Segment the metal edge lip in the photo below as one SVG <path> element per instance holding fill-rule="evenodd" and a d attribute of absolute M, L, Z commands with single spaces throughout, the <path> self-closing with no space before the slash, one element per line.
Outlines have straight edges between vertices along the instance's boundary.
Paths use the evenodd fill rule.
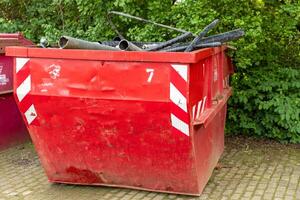
<path fill-rule="evenodd" d="M 69 49 L 48 48 L 46 49 L 39 48 L 19 47 L 6 47 L 6 56 L 23 57 L 38 58 L 61 59 L 91 60 L 111 61 L 146 62 L 163 62 L 168 63 L 172 62 L 179 63 L 197 63 L 201 59 L 205 58 L 218 52 L 222 51 L 223 47 L 208 48 L 202 49 L 192 52 L 148 52 L 126 51 L 117 51 L 95 50 Z"/>

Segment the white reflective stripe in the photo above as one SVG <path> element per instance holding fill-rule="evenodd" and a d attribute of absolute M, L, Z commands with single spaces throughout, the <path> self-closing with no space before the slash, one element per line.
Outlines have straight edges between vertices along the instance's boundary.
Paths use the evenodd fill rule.
<path fill-rule="evenodd" d="M 195 111 L 196 113 L 196 106 L 195 104 L 192 108 L 192 116 L 194 120 L 196 118 L 195 114 L 196 115 Z"/>
<path fill-rule="evenodd" d="M 174 103 L 184 111 L 187 112 L 187 104 L 186 99 L 176 87 L 171 83 L 170 84 L 170 98 L 173 103 Z"/>
<path fill-rule="evenodd" d="M 208 97 L 205 96 L 203 100 L 203 105 L 202 106 L 201 113 L 203 113 L 205 107 L 206 99 Z"/>
<path fill-rule="evenodd" d="M 29 58 L 16 58 L 16 73 L 18 73 L 24 66 L 29 60 Z"/>
<path fill-rule="evenodd" d="M 199 118 L 200 116 L 200 112 L 202 104 L 202 100 L 198 102 L 197 111 L 196 118 Z"/>
<path fill-rule="evenodd" d="M 31 88 L 31 76 L 29 75 L 24 81 L 17 89 L 16 92 L 19 102 L 21 102 L 26 95 L 30 92 Z"/>
<path fill-rule="evenodd" d="M 172 64 L 171 66 L 175 69 L 180 76 L 187 82 L 187 75 L 188 73 L 187 68 L 188 70 L 187 65 Z"/>
<path fill-rule="evenodd" d="M 34 105 L 31 105 L 27 111 L 25 112 L 25 116 L 28 123 L 30 125 L 37 116 L 37 115 Z"/>
<path fill-rule="evenodd" d="M 188 124 L 184 122 L 175 116 L 176 115 L 171 114 L 171 120 L 172 126 L 186 135 L 189 136 L 189 128 Z"/>

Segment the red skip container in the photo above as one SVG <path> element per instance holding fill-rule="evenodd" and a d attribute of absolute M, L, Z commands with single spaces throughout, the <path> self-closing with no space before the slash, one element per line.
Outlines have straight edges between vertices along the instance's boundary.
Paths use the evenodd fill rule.
<path fill-rule="evenodd" d="M 200 195 L 206 184 L 223 151 L 224 145 L 224 129 L 226 114 L 226 103 L 232 91 L 227 82 L 232 69 L 229 58 L 225 54 L 225 47 L 205 49 L 189 53 L 143 52 L 118 52 L 94 50 L 72 50 L 11 47 L 7 49 L 6 55 L 15 57 L 15 78 L 14 87 L 15 97 L 43 166 L 50 182 L 91 185 L 104 185 L 192 195 Z"/>
<path fill-rule="evenodd" d="M 16 104 L 14 100 L 13 93 L 13 58 L 9 56 L 5 56 L 5 46 L 27 45 L 31 45 L 32 43 L 24 38 L 21 33 L 11 34 L 5 34 L 1 33 L 0 36 L 0 150 L 8 147 L 12 145 L 21 143 L 29 139 L 29 136 Z"/>

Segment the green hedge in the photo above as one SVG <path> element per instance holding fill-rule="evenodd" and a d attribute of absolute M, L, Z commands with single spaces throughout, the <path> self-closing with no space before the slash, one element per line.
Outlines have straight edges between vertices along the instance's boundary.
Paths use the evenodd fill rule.
<path fill-rule="evenodd" d="M 21 31 L 29 38 L 37 42 L 41 36 L 46 36 L 52 42 L 56 41 L 60 36 L 64 34 L 91 40 L 105 40 L 113 38 L 115 34 L 108 24 L 105 16 L 108 10 L 118 10 L 197 33 L 207 24 L 217 17 L 222 21 L 212 33 L 222 32 L 237 28 L 243 28 L 246 32 L 246 37 L 231 43 L 239 49 L 230 53 L 233 57 L 236 68 L 236 72 L 230 81 L 234 88 L 234 94 L 229 103 L 228 120 L 226 130 L 228 134 L 246 134 L 271 138 L 285 142 L 300 143 L 300 121 L 299 117 L 300 105 L 300 74 L 299 70 L 300 62 L 300 2 L 289 0 L 242 0 L 238 1 L 230 0 L 183 0 L 180 4 L 170 0 L 114 0 L 110 1 L 100 0 L 30 0 L 26 1 L 14 0 L 1 0 L 0 5 L 0 32 L 10 32 Z M 131 40 L 149 41 L 162 41 L 176 36 L 176 32 L 144 24 L 125 18 L 113 17 L 119 29 Z"/>

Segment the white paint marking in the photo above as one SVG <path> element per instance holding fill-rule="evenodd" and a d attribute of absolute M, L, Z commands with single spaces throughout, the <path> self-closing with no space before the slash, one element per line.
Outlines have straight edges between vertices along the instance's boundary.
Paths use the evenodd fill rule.
<path fill-rule="evenodd" d="M 6 74 L 0 74 L 0 86 L 8 85 L 6 84 L 9 82 L 9 78 L 6 77 Z"/>
<path fill-rule="evenodd" d="M 27 111 L 25 112 L 25 116 L 28 123 L 30 125 L 37 116 L 37 115 L 34 105 L 31 105 Z"/>
<path fill-rule="evenodd" d="M 206 95 L 203 100 L 203 105 L 202 106 L 201 113 L 205 112 L 204 111 L 205 106 L 206 102 L 206 97 L 207 99 Z"/>
<path fill-rule="evenodd" d="M 30 92 L 31 88 L 31 76 L 29 75 L 24 81 L 17 89 L 16 92 L 19 102 L 21 102 L 26 95 Z"/>
<path fill-rule="evenodd" d="M 56 64 L 54 64 L 50 65 L 49 67 L 47 67 L 46 71 L 49 73 L 50 77 L 51 78 L 55 80 L 56 79 L 59 77 L 60 77 L 61 68 L 62 67 Z"/>
<path fill-rule="evenodd" d="M 171 66 L 175 69 L 180 76 L 187 82 L 187 65 L 172 64 Z"/>
<path fill-rule="evenodd" d="M 25 65 L 29 60 L 29 58 L 16 58 L 16 73 L 18 73 Z"/>
<path fill-rule="evenodd" d="M 170 98 L 172 101 L 174 103 L 182 109 L 183 111 L 187 112 L 187 104 L 186 99 L 176 87 L 171 83 L 170 84 Z"/>
<path fill-rule="evenodd" d="M 202 100 L 198 102 L 197 111 L 196 118 L 199 118 L 200 116 L 200 112 L 202 104 Z"/>
<path fill-rule="evenodd" d="M 154 69 L 150 68 L 148 68 L 147 67 L 146 72 L 149 73 L 148 80 L 146 81 L 150 83 L 152 80 L 154 73 Z"/>
<path fill-rule="evenodd" d="M 195 104 L 192 108 L 192 116 L 194 120 L 196 118 L 195 114 L 196 115 L 195 111 L 196 113 L 196 106 Z"/>
<path fill-rule="evenodd" d="M 171 114 L 171 120 L 172 126 L 180 131 L 186 135 L 189 136 L 189 128 L 188 124 L 184 122 L 175 116 L 176 115 Z"/>

